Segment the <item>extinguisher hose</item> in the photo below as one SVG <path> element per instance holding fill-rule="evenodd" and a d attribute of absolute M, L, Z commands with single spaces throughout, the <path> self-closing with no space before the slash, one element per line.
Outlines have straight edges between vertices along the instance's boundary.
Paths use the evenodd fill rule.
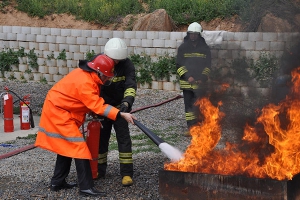
<path fill-rule="evenodd" d="M 29 119 L 31 126 L 31 128 L 34 128 L 35 126 L 33 117 L 32 110 L 28 104 L 20 97 L 14 92 L 6 87 L 5 89 L 12 93 L 21 101 L 29 108 L 29 116 L 30 114 Z"/>
<path fill-rule="evenodd" d="M 148 137 L 157 145 L 158 145 L 164 141 L 148 129 L 139 122 L 136 119 L 135 121 L 136 125 L 147 134 Z M 16 150 L 2 155 L 0 155 L 0 160 L 26 151 L 31 149 L 35 148 L 34 144 L 30 145 L 29 145 Z M 155 107 L 159 106 L 165 103 L 178 99 L 184 97 L 181 95 L 179 95 L 175 97 L 157 104 L 152 105 L 139 108 L 131 111 L 130 113 L 134 113 L 148 108 Z M 29 107 L 20 97 L 14 93 L 14 92 L 10 91 L 14 94 L 21 100 Z M 31 116 L 30 116 L 32 120 L 33 121 L 32 112 L 31 112 Z M 33 127 L 34 127 L 34 123 L 33 123 Z M 31 109 L 29 110 L 31 111 Z"/>

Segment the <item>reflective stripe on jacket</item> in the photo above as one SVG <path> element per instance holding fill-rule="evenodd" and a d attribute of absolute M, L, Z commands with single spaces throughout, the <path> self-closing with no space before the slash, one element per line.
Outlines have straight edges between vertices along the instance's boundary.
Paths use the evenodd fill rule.
<path fill-rule="evenodd" d="M 104 116 L 110 119 L 115 120 L 119 111 L 118 109 L 105 103 L 103 98 L 99 97 L 99 93 L 100 89 L 99 86 L 102 82 L 95 72 L 87 72 L 79 68 L 75 69 L 53 86 L 49 91 L 45 99 L 40 120 L 39 128 L 35 145 L 44 149 L 46 149 L 61 155 L 73 158 L 88 159 L 92 159 L 91 155 L 83 136 L 79 129 L 84 122 L 86 113 L 92 111 L 97 114 Z"/>

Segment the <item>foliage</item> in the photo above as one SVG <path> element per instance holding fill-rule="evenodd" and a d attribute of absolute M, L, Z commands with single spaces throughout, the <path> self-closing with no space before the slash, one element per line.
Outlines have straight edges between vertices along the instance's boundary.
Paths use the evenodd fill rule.
<path fill-rule="evenodd" d="M 62 52 L 61 51 L 57 57 L 58 60 L 67 60 L 66 51 L 67 50 L 63 49 Z"/>
<path fill-rule="evenodd" d="M 169 82 L 171 74 L 176 74 L 176 62 L 175 57 L 169 56 L 171 55 L 166 54 L 165 56 L 159 56 L 157 62 L 152 63 L 151 68 L 150 68 L 152 75 L 158 80 L 166 78 Z"/>
<path fill-rule="evenodd" d="M 119 23 L 122 17 L 124 17 L 129 14 L 149 13 L 157 9 L 165 9 L 170 17 L 172 18 L 176 25 L 188 24 L 194 21 L 209 21 L 216 18 L 222 18 L 231 16 L 245 12 L 247 13 L 249 9 L 250 0 L 213 0 L 209 1 L 205 0 L 188 0 L 184 1 L 180 0 L 147 0 L 140 2 L 141 1 L 125 0 L 120 1 L 114 0 L 91 0 L 87 1 L 77 0 L 63 0 L 65 1 L 57 0 L 50 1 L 44 0 L 17 0 L 17 4 L 16 8 L 21 11 L 28 13 L 31 16 L 37 16 L 41 18 L 51 14 L 69 13 L 77 17 L 76 18 L 104 25 L 110 23 Z M 128 28 L 132 28 L 132 24 L 129 24 Z M 143 6 L 143 4 L 148 6 Z"/>
<path fill-rule="evenodd" d="M 31 49 L 27 55 L 28 59 L 28 63 L 31 68 L 37 70 L 38 70 L 39 65 L 38 64 L 37 62 L 38 56 L 34 53 L 35 49 L 34 47 L 33 49 Z"/>
<path fill-rule="evenodd" d="M 272 55 L 268 53 L 264 52 L 263 51 L 260 55 L 258 60 L 257 61 L 253 61 L 250 65 L 250 67 L 254 72 L 254 77 L 258 80 L 262 82 L 265 81 L 271 81 L 273 78 L 273 76 L 279 68 L 279 62 L 275 55 Z"/>
<path fill-rule="evenodd" d="M 45 77 L 41 77 L 40 79 L 40 83 L 45 84 L 47 84 L 48 83 Z"/>
<path fill-rule="evenodd" d="M 136 69 L 136 78 L 137 82 L 142 84 L 143 86 L 145 83 L 149 83 L 149 85 L 152 81 L 151 73 L 150 70 L 151 62 L 151 58 L 150 56 L 145 54 L 141 55 L 137 54 L 134 54 L 129 57 L 134 64 Z"/>
<path fill-rule="evenodd" d="M 52 53 L 49 55 L 47 55 L 47 60 L 55 59 L 54 54 Z"/>
<path fill-rule="evenodd" d="M 88 61 L 92 60 L 92 59 L 96 54 L 93 49 L 92 51 L 88 51 L 85 56 L 85 60 L 89 60 Z"/>
<path fill-rule="evenodd" d="M 16 52 L 12 49 L 7 49 L 1 52 L 0 53 L 0 70 L 2 74 L 3 75 L 4 75 L 4 71 L 11 71 L 11 65 L 19 65 L 18 52 Z"/>

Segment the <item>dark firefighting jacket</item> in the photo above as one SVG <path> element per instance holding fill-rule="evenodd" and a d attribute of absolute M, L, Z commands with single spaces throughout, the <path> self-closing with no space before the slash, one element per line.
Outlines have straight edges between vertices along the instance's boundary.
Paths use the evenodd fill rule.
<path fill-rule="evenodd" d="M 118 107 L 123 102 L 128 102 L 129 106 L 129 108 L 128 113 L 131 109 L 136 95 L 137 84 L 136 83 L 135 68 L 133 64 L 130 59 L 126 58 L 126 59 L 121 61 L 114 67 L 114 71 L 116 75 L 113 79 L 111 84 L 109 86 L 105 86 L 101 87 L 101 91 L 100 96 L 104 98 L 105 102 L 111 105 Z"/>
<path fill-rule="evenodd" d="M 198 89 L 199 85 L 195 82 L 196 83 L 189 83 L 188 80 L 189 77 L 193 77 L 196 81 L 200 81 L 204 83 L 208 80 L 208 76 L 210 72 L 211 66 L 211 54 L 210 49 L 206 43 L 203 37 L 200 37 L 197 42 L 196 46 L 193 46 L 192 43 L 189 39 L 185 39 L 185 42 L 180 45 L 178 49 L 176 63 L 177 68 L 177 72 L 180 78 L 180 88 L 182 89 L 189 90 Z"/>

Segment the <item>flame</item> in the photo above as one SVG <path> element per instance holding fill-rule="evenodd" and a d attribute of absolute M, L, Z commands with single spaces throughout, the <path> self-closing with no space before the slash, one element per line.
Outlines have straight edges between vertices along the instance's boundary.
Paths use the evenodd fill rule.
<path fill-rule="evenodd" d="M 218 106 L 213 106 L 208 98 L 199 99 L 196 103 L 204 117 L 204 121 L 192 127 L 190 130 L 192 137 L 191 143 L 187 148 L 183 158 L 177 162 L 167 163 L 163 166 L 165 170 L 208 173 L 212 174 L 231 175 L 245 175 L 249 177 L 264 178 L 270 178 L 280 180 L 292 179 L 294 175 L 298 174 L 300 171 L 300 101 L 299 97 L 300 93 L 300 67 L 292 71 L 292 86 L 290 94 L 281 102 L 277 105 L 273 104 L 266 105 L 261 111 L 259 116 L 256 121 L 254 126 L 245 125 L 243 138 L 241 144 L 226 143 L 226 147 L 222 149 L 215 149 L 221 137 L 221 129 L 220 122 L 225 115 L 224 113 L 220 112 L 219 107 L 223 104 L 219 102 Z"/>

